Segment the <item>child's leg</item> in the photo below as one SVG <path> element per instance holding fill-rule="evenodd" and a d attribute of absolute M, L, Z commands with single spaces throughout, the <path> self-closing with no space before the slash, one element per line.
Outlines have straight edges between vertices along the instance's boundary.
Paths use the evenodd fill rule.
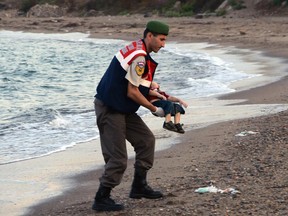
<path fill-rule="evenodd" d="M 172 102 L 165 100 L 161 100 L 153 102 L 153 105 L 160 107 L 163 109 L 166 115 L 165 116 L 165 120 L 163 124 L 163 128 L 164 128 L 171 131 L 177 132 L 177 129 L 174 124 L 171 120 L 172 116 L 171 113 L 173 112 L 174 114 L 174 106 Z"/>
<path fill-rule="evenodd" d="M 176 128 L 178 133 L 185 133 L 185 132 L 181 124 L 180 123 L 180 114 L 181 116 L 180 112 L 179 112 L 175 114 L 174 118 L 175 124 L 174 124 Z"/>
<path fill-rule="evenodd" d="M 167 114 L 165 117 L 165 120 L 163 124 L 163 128 L 171 131 L 178 132 L 178 131 L 174 124 L 171 120 L 171 114 Z"/>
<path fill-rule="evenodd" d="M 177 112 L 174 117 L 174 124 L 176 124 L 180 123 L 180 116 L 181 116 L 180 112 Z"/>
<path fill-rule="evenodd" d="M 180 123 L 181 110 L 180 112 L 179 108 L 180 106 L 178 105 L 179 106 L 178 109 L 174 110 L 176 111 L 174 118 L 174 124 L 176 128 L 178 133 L 185 133 L 185 132 L 181 124 Z"/>
<path fill-rule="evenodd" d="M 165 122 L 167 123 L 171 121 L 171 114 L 170 113 L 166 115 L 165 118 Z"/>

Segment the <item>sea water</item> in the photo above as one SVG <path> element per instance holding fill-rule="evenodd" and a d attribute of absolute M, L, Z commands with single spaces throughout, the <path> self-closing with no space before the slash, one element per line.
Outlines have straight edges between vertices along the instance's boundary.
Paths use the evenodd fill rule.
<path fill-rule="evenodd" d="M 74 145 L 78 145 L 89 140 L 97 139 L 99 135 L 95 120 L 95 114 L 93 108 L 93 102 L 96 86 L 116 52 L 130 41 L 119 40 L 93 39 L 87 34 L 76 33 L 56 34 L 25 33 L 21 32 L 0 31 L 0 148 L 0 165 L 47 155 L 63 150 Z M 159 63 L 156 74 L 155 79 L 167 93 L 185 99 L 197 98 L 226 93 L 235 91 L 229 85 L 236 81 L 258 76 L 257 74 L 247 74 L 242 71 L 237 71 L 231 62 L 208 54 L 195 51 L 193 45 L 169 43 L 157 54 L 151 53 L 152 57 Z M 144 115 L 149 112 L 141 107 L 138 115 Z"/>

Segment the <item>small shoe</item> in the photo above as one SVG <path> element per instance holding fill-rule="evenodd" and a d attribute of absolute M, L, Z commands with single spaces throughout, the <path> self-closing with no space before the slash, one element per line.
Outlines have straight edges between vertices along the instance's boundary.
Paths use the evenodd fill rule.
<path fill-rule="evenodd" d="M 163 128 L 171 131 L 178 132 L 176 127 L 175 126 L 172 121 L 168 122 L 164 122 L 163 127 Z"/>
<path fill-rule="evenodd" d="M 177 124 L 175 124 L 175 128 L 176 128 L 178 133 L 180 133 L 184 134 L 185 133 L 184 129 L 183 129 L 181 124 L 179 123 Z"/>

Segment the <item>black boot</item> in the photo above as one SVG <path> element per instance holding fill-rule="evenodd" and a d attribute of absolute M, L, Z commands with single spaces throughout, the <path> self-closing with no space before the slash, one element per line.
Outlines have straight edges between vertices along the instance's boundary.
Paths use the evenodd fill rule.
<path fill-rule="evenodd" d="M 98 211 L 119 211 L 124 209 L 124 206 L 121 204 L 116 204 L 114 200 L 110 198 L 111 188 L 100 185 L 97 193 L 96 194 L 93 206 L 92 207 L 93 210 Z"/>
<path fill-rule="evenodd" d="M 147 171 L 143 169 L 135 168 L 134 181 L 133 179 L 132 188 L 129 196 L 130 198 L 139 199 L 144 198 L 153 199 L 157 199 L 163 197 L 163 194 L 159 191 L 154 191 L 147 183 L 146 179 L 147 175 Z"/>

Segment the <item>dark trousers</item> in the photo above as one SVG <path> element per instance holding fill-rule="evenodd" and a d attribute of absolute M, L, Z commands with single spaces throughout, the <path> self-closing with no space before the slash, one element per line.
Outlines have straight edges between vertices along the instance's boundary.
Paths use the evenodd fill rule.
<path fill-rule="evenodd" d="M 103 186 L 112 188 L 120 184 L 122 178 L 127 166 L 127 161 L 128 159 L 126 145 L 126 139 L 132 145 L 136 154 L 135 157 L 135 166 L 143 169 L 148 170 L 153 166 L 155 146 L 155 137 L 148 127 L 136 113 L 130 114 L 125 114 L 114 111 L 105 106 L 100 100 L 96 99 L 94 102 L 95 106 L 96 120 L 100 135 L 101 148 L 105 163 L 105 169 L 100 181 Z"/>

